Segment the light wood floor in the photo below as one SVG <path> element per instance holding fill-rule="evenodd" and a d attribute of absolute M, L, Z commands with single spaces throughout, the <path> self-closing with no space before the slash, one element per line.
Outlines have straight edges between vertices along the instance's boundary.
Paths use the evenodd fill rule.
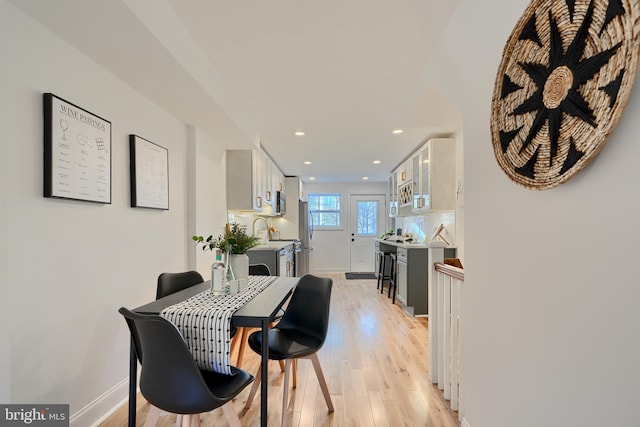
<path fill-rule="evenodd" d="M 335 409 L 334 414 L 328 412 L 310 361 L 301 359 L 298 364 L 298 386 L 289 393 L 291 400 L 287 416 L 287 425 L 300 427 L 321 426 L 402 426 L 459 427 L 457 413 L 449 410 L 439 390 L 430 383 L 428 375 L 427 322 L 426 318 L 412 318 L 402 312 L 399 305 L 393 305 L 390 299 L 376 291 L 376 280 L 344 280 L 344 273 L 326 275 L 334 279 L 332 295 L 329 333 L 319 356 Z M 283 375 L 277 363 L 272 361 L 269 368 L 269 426 L 276 426 L 280 424 Z M 259 426 L 259 392 L 248 412 L 242 410 L 247 398 L 250 385 L 236 398 L 235 403 L 243 426 Z M 206 427 L 228 426 L 222 410 L 218 409 L 202 417 L 201 426 Z M 127 426 L 127 408 L 125 404 L 101 426 Z M 259 364 L 259 357 L 247 347 L 242 367 L 255 375 Z M 142 427 L 150 407 L 140 394 L 138 398 L 137 424 Z M 159 419 L 158 426 L 167 427 L 175 424 L 175 415 L 167 415 Z"/>

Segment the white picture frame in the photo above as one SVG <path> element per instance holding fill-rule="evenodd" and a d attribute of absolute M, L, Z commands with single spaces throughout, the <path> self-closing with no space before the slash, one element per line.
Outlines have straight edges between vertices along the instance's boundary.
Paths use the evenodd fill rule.
<path fill-rule="evenodd" d="M 169 208 L 169 184 L 168 151 L 167 149 L 136 135 L 130 135 L 130 168 L 131 190 L 131 207 L 135 207 L 168 210 Z"/>

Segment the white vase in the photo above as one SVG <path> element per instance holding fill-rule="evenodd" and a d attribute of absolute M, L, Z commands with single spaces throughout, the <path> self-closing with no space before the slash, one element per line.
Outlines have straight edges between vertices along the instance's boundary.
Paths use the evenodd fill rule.
<path fill-rule="evenodd" d="M 246 291 L 248 286 L 249 266 L 249 257 L 245 254 L 232 254 L 229 258 L 229 265 L 233 273 L 234 281 L 233 279 L 230 283 L 229 293 L 234 294 Z"/>
<path fill-rule="evenodd" d="M 249 275 L 249 257 L 245 254 L 231 254 L 229 263 L 234 275 L 235 279 L 247 279 Z"/>

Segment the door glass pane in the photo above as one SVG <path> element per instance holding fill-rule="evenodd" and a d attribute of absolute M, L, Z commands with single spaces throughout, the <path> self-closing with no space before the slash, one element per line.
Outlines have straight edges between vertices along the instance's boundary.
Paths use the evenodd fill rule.
<path fill-rule="evenodd" d="M 378 221 L 377 214 L 378 210 L 376 201 L 357 201 L 357 234 L 360 236 L 375 236 L 379 234 L 377 227 Z"/>

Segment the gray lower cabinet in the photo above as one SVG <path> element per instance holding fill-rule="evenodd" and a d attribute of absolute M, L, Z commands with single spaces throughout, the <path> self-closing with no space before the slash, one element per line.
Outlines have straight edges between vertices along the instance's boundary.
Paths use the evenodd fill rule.
<path fill-rule="evenodd" d="M 431 261 L 429 260 L 427 248 L 408 248 L 398 247 L 397 252 L 398 273 L 397 277 L 398 285 L 398 291 L 397 298 L 405 307 L 406 312 L 411 315 L 428 315 L 428 286 L 430 266 Z M 444 251 L 444 258 L 454 258 L 456 252 L 454 248 L 446 248 Z"/>
<path fill-rule="evenodd" d="M 294 258 L 292 244 L 278 249 L 272 248 L 267 248 L 263 249 L 257 248 L 253 248 L 247 252 L 249 259 L 249 264 L 266 264 L 270 271 L 271 275 L 284 277 L 293 276 L 294 268 Z"/>
<path fill-rule="evenodd" d="M 266 264 L 269 268 L 271 275 L 279 275 L 279 263 L 278 256 L 279 254 L 277 250 L 270 249 L 260 250 L 253 249 L 249 251 L 248 250 L 247 254 L 249 258 L 249 264 Z"/>

